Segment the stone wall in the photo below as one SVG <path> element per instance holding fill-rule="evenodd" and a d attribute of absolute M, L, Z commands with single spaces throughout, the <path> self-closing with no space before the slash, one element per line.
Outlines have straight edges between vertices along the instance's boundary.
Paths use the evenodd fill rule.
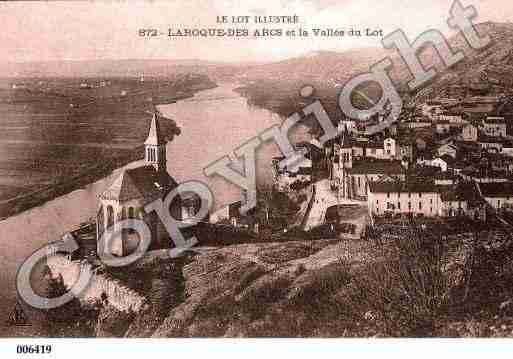
<path fill-rule="evenodd" d="M 65 256 L 57 254 L 47 257 L 47 264 L 51 271 L 53 277 L 62 276 L 64 285 L 69 289 L 74 284 L 78 277 L 80 271 L 87 271 L 93 274 L 89 285 L 85 291 L 79 295 L 79 300 L 83 303 L 92 303 L 102 300 L 102 294 L 105 294 L 110 305 L 123 312 L 139 312 L 145 309 L 148 303 L 146 298 L 128 287 L 116 279 L 109 278 L 102 274 L 95 274 L 89 263 L 76 261 L 71 261 Z"/>

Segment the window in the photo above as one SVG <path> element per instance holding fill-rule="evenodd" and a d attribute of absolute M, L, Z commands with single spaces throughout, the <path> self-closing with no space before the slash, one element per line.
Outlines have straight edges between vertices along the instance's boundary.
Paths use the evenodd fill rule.
<path fill-rule="evenodd" d="M 360 181 L 360 177 L 357 177 L 358 188 L 362 187 L 361 186 Z"/>
<path fill-rule="evenodd" d="M 422 192 L 419 192 L 419 198 L 423 197 L 422 196 Z"/>
<path fill-rule="evenodd" d="M 387 198 L 390 198 L 390 194 L 391 193 L 387 192 Z"/>
<path fill-rule="evenodd" d="M 376 200 L 376 204 L 379 205 L 379 200 Z"/>
<path fill-rule="evenodd" d="M 430 198 L 430 204 L 433 204 L 433 200 L 434 199 Z"/>
<path fill-rule="evenodd" d="M 400 202 L 398 202 L 397 207 L 400 211 L 401 208 L 401 206 Z"/>
<path fill-rule="evenodd" d="M 419 210 L 422 210 L 422 203 L 423 202 L 419 201 Z"/>
<path fill-rule="evenodd" d="M 114 222 L 114 212 L 113 207 L 109 205 L 108 207 L 107 205 L 107 228 L 113 226 Z"/>
<path fill-rule="evenodd" d="M 411 210 L 411 202 L 408 202 L 408 209 Z"/>

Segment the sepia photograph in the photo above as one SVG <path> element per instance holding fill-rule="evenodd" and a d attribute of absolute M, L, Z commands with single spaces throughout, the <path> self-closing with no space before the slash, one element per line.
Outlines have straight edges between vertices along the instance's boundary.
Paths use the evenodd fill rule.
<path fill-rule="evenodd" d="M 0 3 L 0 199 L 0 338 L 8 356 L 55 356 L 63 339 L 85 340 L 84 352 L 107 338 L 131 345 L 191 338 L 224 338 L 235 344 L 249 338 L 346 340 L 417 339 L 503 339 L 513 338 L 513 3 L 505 0 L 273 0 L 171 0 L 167 1 L 9 1 Z"/>

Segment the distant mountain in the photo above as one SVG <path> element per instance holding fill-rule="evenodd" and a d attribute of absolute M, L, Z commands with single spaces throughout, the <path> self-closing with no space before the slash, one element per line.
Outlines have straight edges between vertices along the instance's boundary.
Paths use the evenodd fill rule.
<path fill-rule="evenodd" d="M 159 77 L 174 76 L 175 74 L 190 73 L 199 73 L 209 75 L 213 75 L 212 78 L 232 76 L 236 73 L 238 69 L 249 65 L 245 64 L 234 64 L 196 60 L 174 60 L 158 59 L 154 60 L 132 59 L 124 60 L 95 60 L 73 61 L 53 61 L 18 63 L 0 63 L 0 77 L 119 77 L 138 77 L 143 75 L 150 77 Z"/>
<path fill-rule="evenodd" d="M 269 79 L 288 81 L 315 82 L 319 82 L 335 86 L 344 82 L 350 78 L 352 74 L 368 71 L 370 65 L 377 61 L 386 54 L 386 50 L 375 48 L 369 48 L 365 49 L 358 49 L 341 52 L 327 51 L 319 51 L 311 52 L 301 56 L 278 62 L 253 66 L 241 75 L 244 78 L 252 80 Z"/>

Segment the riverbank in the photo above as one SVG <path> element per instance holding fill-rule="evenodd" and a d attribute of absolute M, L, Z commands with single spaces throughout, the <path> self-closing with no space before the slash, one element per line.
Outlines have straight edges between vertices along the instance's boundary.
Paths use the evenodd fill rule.
<path fill-rule="evenodd" d="M 77 90 L 67 82 L 63 82 L 69 87 L 59 89 L 60 93 L 38 89 L 22 92 L 4 93 L 5 105 L 12 111 L 20 112 L 6 112 L 8 120 L 22 114 L 22 109 L 16 109 L 19 105 L 31 106 L 30 111 L 17 121 L 30 121 L 47 133 L 44 141 L 40 141 L 34 131 L 30 132 L 31 140 L 16 140 L 0 138 L 0 145 L 6 146 L 6 153 L 21 153 L 18 158 L 3 163 L 0 167 L 0 187 L 4 188 L 4 198 L 0 198 L 0 218 L 4 219 L 40 205 L 48 201 L 81 188 L 106 176 L 115 169 L 126 165 L 143 157 L 142 141 L 146 131 L 155 103 L 170 103 L 192 97 L 198 92 L 218 86 L 206 78 L 200 82 L 196 80 L 183 80 L 177 85 L 158 86 L 158 95 L 154 94 L 156 85 L 148 85 L 141 89 L 132 84 L 133 91 L 122 95 L 105 94 L 98 91 L 94 93 Z M 171 120 L 163 124 L 165 133 L 171 138 L 180 133 L 180 128 Z M 43 111 L 43 99 L 57 98 L 57 103 L 49 110 Z M 36 116 L 39 111 L 48 112 L 43 119 Z M 68 102 L 73 103 L 74 107 L 72 111 L 65 107 Z M 58 118 L 59 132 L 53 129 L 54 123 Z M 101 137 L 113 131 L 117 132 L 105 138 Z M 20 126 L 11 126 L 8 128 L 24 128 Z M 123 83 L 126 88 L 131 84 Z M 12 195 L 6 198 L 10 190 Z M 103 133 L 99 138 L 97 133 Z M 149 95 L 151 101 L 146 100 Z"/>

